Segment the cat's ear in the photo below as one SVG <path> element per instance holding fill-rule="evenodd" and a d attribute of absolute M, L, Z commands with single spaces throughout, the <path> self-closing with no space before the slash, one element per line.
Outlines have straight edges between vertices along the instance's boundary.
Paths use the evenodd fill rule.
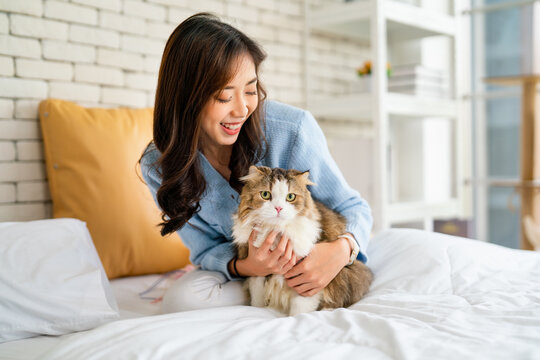
<path fill-rule="evenodd" d="M 300 173 L 299 177 L 301 180 L 306 186 L 311 185 L 316 186 L 316 184 L 309 179 L 309 170 L 301 173 Z"/>
<path fill-rule="evenodd" d="M 242 182 L 248 182 L 248 181 L 256 179 L 264 175 L 264 172 L 255 166 L 253 165 L 251 165 L 249 169 L 249 170 L 248 174 L 238 179 Z"/>

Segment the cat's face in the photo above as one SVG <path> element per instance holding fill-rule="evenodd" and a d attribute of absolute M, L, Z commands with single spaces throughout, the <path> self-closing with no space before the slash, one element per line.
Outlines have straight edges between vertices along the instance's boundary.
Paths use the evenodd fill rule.
<path fill-rule="evenodd" d="M 239 211 L 239 216 L 241 220 L 247 216 L 254 217 L 260 221 L 268 223 L 280 223 L 290 221 L 304 214 L 311 208 L 313 203 L 307 185 L 312 185 L 308 178 L 309 174 L 307 171 L 303 173 L 295 170 L 285 170 L 277 168 L 259 167 L 251 166 L 249 174 L 241 179 L 245 184 L 242 190 Z"/>

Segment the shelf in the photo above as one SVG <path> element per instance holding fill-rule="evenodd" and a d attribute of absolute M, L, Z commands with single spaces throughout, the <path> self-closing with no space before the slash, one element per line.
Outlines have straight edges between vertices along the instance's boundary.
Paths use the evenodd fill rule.
<path fill-rule="evenodd" d="M 461 145 L 461 93 L 458 60 L 453 51 L 460 49 L 461 31 L 458 27 L 461 20 L 460 15 L 436 11 L 394 0 L 372 0 L 338 1 L 318 7 L 310 6 L 310 0 L 305 0 L 305 33 L 307 41 L 311 36 L 324 35 L 336 37 L 335 41 L 351 40 L 345 45 L 369 48 L 370 58 L 375 70 L 384 78 L 383 65 L 388 62 L 388 53 L 393 51 L 392 62 L 396 64 L 409 64 L 423 61 L 422 51 L 435 47 L 450 68 L 448 89 L 439 94 L 425 91 L 420 82 L 406 88 L 394 88 L 392 82 L 384 79 L 378 83 L 372 80 L 368 86 L 359 87 L 350 77 L 350 84 L 345 83 L 353 92 L 336 95 L 314 94 L 308 80 L 316 73 L 316 66 L 312 69 L 310 62 L 317 65 L 317 59 L 310 58 L 310 42 L 306 41 L 303 52 L 306 67 L 305 106 L 319 121 L 325 132 L 338 139 L 366 137 L 372 149 L 373 165 L 371 188 L 376 195 L 373 207 L 376 230 L 385 229 L 393 224 L 422 223 L 427 227 L 433 218 L 459 217 L 463 209 L 461 186 L 457 187 L 452 193 L 439 191 L 432 186 L 422 195 L 407 197 L 415 201 L 392 202 L 391 187 L 396 166 L 396 143 L 418 155 L 417 149 L 426 147 L 426 156 L 422 155 L 419 161 L 438 165 L 438 154 L 446 155 Z M 446 160 L 447 167 L 422 167 L 422 173 L 417 176 L 431 185 L 441 183 L 433 180 L 436 171 L 452 174 L 450 184 L 461 184 L 462 153 L 457 151 L 457 155 Z M 402 41 L 417 40 L 442 35 L 447 39 L 419 42 L 410 47 Z M 347 154 L 349 163 L 354 167 L 359 160 Z M 422 138 L 416 138 L 414 130 L 421 130 Z M 400 128 L 399 136 L 395 133 L 395 128 Z M 429 62 L 440 61 L 430 57 Z M 438 50 L 439 43 L 445 47 Z M 408 179 L 404 177 L 397 180 L 404 181 Z M 458 4 L 451 7 L 457 10 Z M 397 46 L 394 50 L 389 44 Z"/>
<path fill-rule="evenodd" d="M 308 110 L 316 117 L 321 117 L 360 122 L 370 121 L 372 117 L 372 110 L 373 96 L 369 93 L 354 93 L 346 95 L 333 97 L 325 97 L 311 99 L 307 105 Z M 455 118 L 457 114 L 457 108 L 455 100 L 424 97 L 395 93 L 387 93 L 387 105 L 388 113 L 392 115 L 408 116 L 413 117 L 440 117 Z"/>
<path fill-rule="evenodd" d="M 350 94 L 332 97 L 328 96 L 317 98 L 313 97 L 307 104 L 307 108 L 316 118 L 319 117 L 360 122 L 365 121 L 369 122 L 371 118 L 371 104 L 373 100 L 371 95 L 368 93 L 352 93 Z"/>
<path fill-rule="evenodd" d="M 454 217 L 459 214 L 459 210 L 458 201 L 455 199 L 450 199 L 443 202 L 430 203 L 418 202 L 389 203 L 388 212 L 389 222 L 394 224 L 397 223 L 401 223 L 417 221 L 425 219 L 426 217 L 435 218 L 443 218 Z"/>
<path fill-rule="evenodd" d="M 420 7 L 389 0 L 383 1 L 382 10 L 387 23 L 387 33 L 389 42 L 417 39 L 432 36 L 440 35 L 455 36 L 456 24 L 454 17 L 449 15 L 424 9 Z M 370 40 L 370 17 L 372 12 L 370 1 L 354 1 L 340 4 L 334 4 L 310 11 L 307 20 L 310 29 L 329 34 L 361 40 Z"/>
<path fill-rule="evenodd" d="M 374 132 L 372 124 L 367 122 L 363 123 L 353 122 L 325 121 L 319 121 L 319 125 L 320 125 L 324 133 L 328 136 L 343 138 L 357 138 L 359 137 L 372 139 L 374 136 Z"/>
<path fill-rule="evenodd" d="M 424 97 L 395 93 L 388 93 L 388 98 L 387 103 L 389 113 L 395 115 L 422 117 L 427 117 L 431 116 L 436 117 L 444 117 L 455 118 L 457 115 L 457 102 L 451 99 L 447 99 Z"/>

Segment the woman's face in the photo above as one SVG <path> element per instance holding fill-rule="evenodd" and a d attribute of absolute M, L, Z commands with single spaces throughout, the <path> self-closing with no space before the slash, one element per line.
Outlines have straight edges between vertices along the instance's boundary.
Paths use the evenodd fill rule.
<path fill-rule="evenodd" d="M 257 77 L 254 64 L 250 56 L 244 55 L 239 58 L 236 64 L 238 66 L 236 74 L 232 80 L 213 98 L 208 101 L 201 113 L 201 124 L 203 132 L 203 145 L 217 146 L 230 145 L 234 144 L 237 139 L 242 126 L 247 119 L 257 107 L 258 103 L 257 86 Z"/>

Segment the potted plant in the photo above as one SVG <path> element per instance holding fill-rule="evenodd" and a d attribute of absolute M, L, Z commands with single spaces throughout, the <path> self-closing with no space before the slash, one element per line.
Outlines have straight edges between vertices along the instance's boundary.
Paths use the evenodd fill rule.
<path fill-rule="evenodd" d="M 362 66 L 357 68 L 356 71 L 358 77 L 358 81 L 353 84 L 353 90 L 357 92 L 367 92 L 371 91 L 371 76 L 372 68 L 371 61 L 367 60 Z M 389 63 L 387 63 L 386 73 L 389 78 L 391 75 L 391 67 Z"/>

